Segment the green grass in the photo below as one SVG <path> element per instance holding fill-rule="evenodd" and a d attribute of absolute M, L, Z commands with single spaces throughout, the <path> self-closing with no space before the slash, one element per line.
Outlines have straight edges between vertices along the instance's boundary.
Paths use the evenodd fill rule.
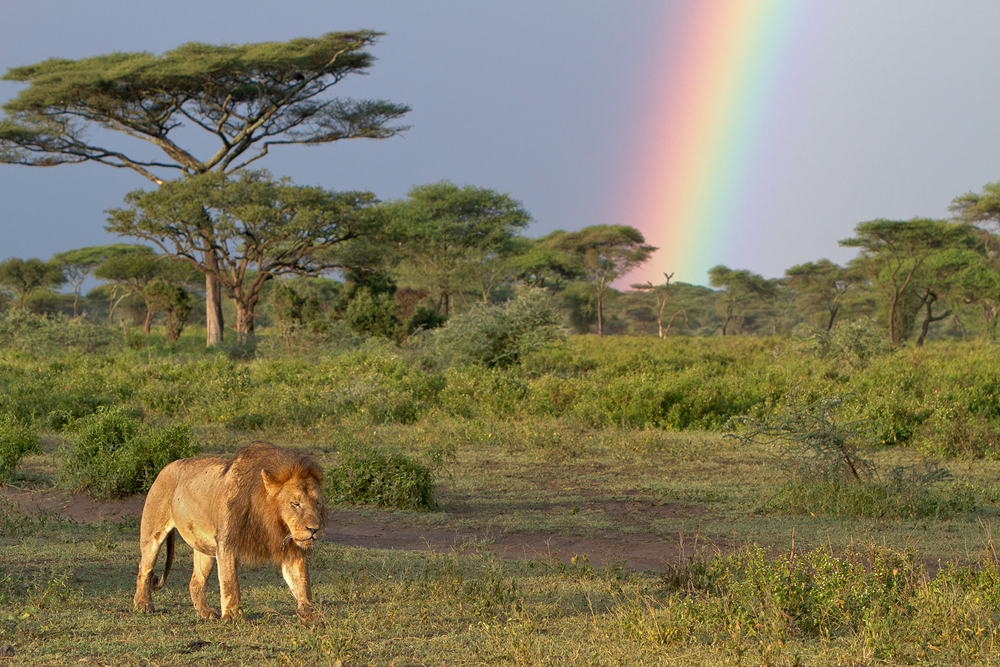
<path fill-rule="evenodd" d="M 436 508 L 428 512 L 342 504 L 334 510 L 402 529 L 441 530 L 468 536 L 448 547 L 394 552 L 324 543 L 312 562 L 320 623 L 306 625 L 295 617 L 292 597 L 273 567 L 242 568 L 245 618 L 231 625 L 196 620 L 187 592 L 191 550 L 181 545 L 173 572 L 151 616 L 133 613 L 137 522 L 77 524 L 50 513 L 35 516 L 0 504 L 0 645 L 13 647 L 13 664 L 185 665 L 437 665 L 769 665 L 995 664 L 1000 585 L 994 525 L 998 517 L 996 434 L 1000 416 L 994 348 L 982 343 L 935 346 L 874 358 L 863 370 L 836 358 L 818 358 L 798 342 L 784 339 L 605 340 L 583 337 L 503 372 L 465 366 L 425 369 L 410 352 L 372 341 L 344 350 L 309 349 L 308 359 L 272 350 L 245 364 L 192 346 L 146 346 L 109 353 L 0 351 L 0 410 L 39 431 L 42 451 L 26 455 L 13 471 L 12 484 L 49 491 L 61 477 L 72 422 L 109 405 L 134 409 L 151 430 L 186 427 L 204 454 L 229 454 L 252 439 L 305 447 L 331 472 L 362 450 L 401 455 L 432 472 Z M 870 487 L 806 485 L 783 469 L 789 451 L 722 437 L 722 423 L 745 410 L 764 418 L 782 406 L 792 385 L 806 402 L 833 395 L 851 396 L 839 420 L 873 420 L 877 439 L 856 443 L 882 476 Z M 547 538 L 663 547 L 657 572 L 629 571 L 613 554 L 547 547 Z M 951 475 L 900 501 L 887 471 L 926 463 L 924 456 L 942 458 Z M 508 559 L 508 545 L 530 541 L 519 560 Z"/>
<path fill-rule="evenodd" d="M 241 568 L 245 618 L 231 625 L 196 620 L 189 598 L 190 549 L 181 544 L 168 585 L 156 594 L 156 614 L 133 613 L 137 522 L 78 524 L 48 513 L 39 517 L 3 507 L 0 514 L 0 645 L 11 644 L 18 664 L 183 665 L 187 664 L 390 665 L 553 665 L 904 664 L 993 664 L 1000 584 L 990 531 L 997 510 L 987 494 L 1000 465 L 986 461 L 951 466 L 958 481 L 984 490 L 978 510 L 943 521 L 824 516 L 768 511 L 765 502 L 784 478 L 767 448 L 739 445 L 716 434 L 581 428 L 556 422 L 471 422 L 444 419 L 407 425 L 346 425 L 323 434 L 262 432 L 257 436 L 311 448 L 329 468 L 349 446 L 376 446 L 427 460 L 430 449 L 450 443 L 453 451 L 435 466 L 440 507 L 433 513 L 365 508 L 356 512 L 404 526 L 474 530 L 485 536 L 436 550 L 391 551 L 322 544 L 311 564 L 320 623 L 309 625 L 296 618 L 290 593 L 273 567 Z M 637 534 L 668 545 L 683 534 L 690 544 L 724 538 L 720 552 L 706 547 L 692 559 L 664 561 L 665 572 L 632 572 L 615 563 L 597 568 L 586 553 L 548 555 L 541 549 L 520 560 L 501 559 L 503 536 L 536 531 L 553 535 L 606 536 Z M 29 456 L 15 483 L 45 487 L 54 477 L 58 441 L 46 437 L 42 453 Z M 684 508 L 679 514 L 635 511 L 624 518 L 605 511 L 607 503 L 631 503 Z M 878 454 L 883 465 L 900 462 L 898 451 Z M 854 615 L 838 615 L 842 605 L 853 605 Z M 208 453 L 229 445 L 222 437 Z"/>

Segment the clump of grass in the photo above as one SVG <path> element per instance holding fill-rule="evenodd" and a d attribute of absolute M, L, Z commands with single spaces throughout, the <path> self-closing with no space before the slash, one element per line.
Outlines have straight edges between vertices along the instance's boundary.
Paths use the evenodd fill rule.
<path fill-rule="evenodd" d="M 430 468 L 400 453 L 387 454 L 372 448 L 362 448 L 348 453 L 340 465 L 327 472 L 325 493 L 328 500 L 335 503 L 367 504 L 404 509 L 431 510 L 437 506 L 434 496 L 434 482 Z"/>
<path fill-rule="evenodd" d="M 198 448 L 191 443 L 190 429 L 186 424 L 154 428 L 150 427 L 128 410 L 120 407 L 100 408 L 92 415 L 77 420 L 72 427 L 75 432 L 72 445 L 64 449 L 60 480 L 63 486 L 73 489 L 85 489 L 96 498 L 108 499 L 147 491 L 161 469 L 170 461 L 195 455 Z"/>
<path fill-rule="evenodd" d="M 743 425 L 744 431 L 728 435 L 746 442 L 759 442 L 776 447 L 780 464 L 791 477 L 764 505 L 764 509 L 785 512 L 880 518 L 947 518 L 978 510 L 978 494 L 969 486 L 953 486 L 946 492 L 938 484 L 952 478 L 951 472 L 935 463 L 926 462 L 918 466 L 897 466 L 884 473 L 864 452 L 861 443 L 872 425 L 865 421 L 840 422 L 837 411 L 843 400 L 839 397 L 827 397 L 804 407 L 792 407 L 770 419 L 761 420 L 745 418 L 731 422 Z"/>
<path fill-rule="evenodd" d="M 937 484 L 952 478 L 950 472 L 931 463 L 918 466 L 895 467 L 883 478 L 871 479 L 862 484 L 835 479 L 801 479 L 785 483 L 777 493 L 763 504 L 763 509 L 794 514 L 820 513 L 833 516 L 847 516 L 873 518 L 929 518 L 946 520 L 963 515 L 978 512 L 981 506 L 981 492 L 968 484 Z"/>
<path fill-rule="evenodd" d="M 25 455 L 38 452 L 40 447 L 38 435 L 34 430 L 21 423 L 11 414 L 5 414 L 0 420 L 0 483 L 8 481 L 11 477 L 16 466 Z"/>

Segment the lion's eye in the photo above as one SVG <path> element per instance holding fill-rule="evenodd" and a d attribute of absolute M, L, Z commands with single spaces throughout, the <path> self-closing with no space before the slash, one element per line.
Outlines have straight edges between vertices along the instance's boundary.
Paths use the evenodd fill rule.
<path fill-rule="evenodd" d="M 294 507 L 300 507 L 300 503 L 297 501 L 291 501 L 291 505 Z"/>

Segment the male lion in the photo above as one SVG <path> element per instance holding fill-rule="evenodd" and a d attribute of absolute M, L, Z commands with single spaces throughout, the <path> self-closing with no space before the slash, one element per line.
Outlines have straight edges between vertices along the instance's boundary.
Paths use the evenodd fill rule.
<path fill-rule="evenodd" d="M 229 621 L 241 610 L 237 568 L 240 561 L 269 561 L 280 564 L 283 576 L 297 602 L 298 613 L 307 618 L 312 616 L 310 584 L 306 556 L 316 542 L 326 520 L 322 496 L 322 469 L 305 455 L 257 441 L 237 451 L 233 458 L 201 457 L 176 460 L 164 467 L 149 490 L 142 513 L 140 543 L 141 553 L 134 604 L 139 610 L 154 611 L 150 591 L 162 588 L 173 561 L 175 531 L 194 549 L 194 566 L 189 588 L 199 618 L 219 618 L 219 613 L 208 605 L 203 588 L 216 560 L 218 564 L 222 618 Z M 161 579 L 152 574 L 162 542 L 167 541 L 165 568 Z"/>

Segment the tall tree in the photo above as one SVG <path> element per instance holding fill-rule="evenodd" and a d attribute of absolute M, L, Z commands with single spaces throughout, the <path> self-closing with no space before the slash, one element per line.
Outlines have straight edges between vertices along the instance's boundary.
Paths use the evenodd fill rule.
<path fill-rule="evenodd" d="M 855 264 L 861 268 L 885 298 L 888 304 L 888 337 L 891 344 L 897 344 L 907 336 L 906 316 L 914 313 L 908 313 L 904 305 L 904 297 L 918 288 L 915 279 L 925 262 L 936 253 L 969 240 L 968 229 L 963 225 L 941 220 L 915 218 L 908 221 L 897 221 L 880 219 L 859 223 L 855 228 L 856 236 L 839 242 L 842 246 L 859 248 L 860 252 Z"/>
<path fill-rule="evenodd" d="M 646 244 L 642 232 L 630 226 L 620 225 L 597 225 L 587 227 L 575 232 L 556 231 L 543 238 L 544 243 L 551 247 L 571 253 L 585 278 L 591 294 L 596 304 L 599 336 L 603 336 L 603 302 L 612 283 L 649 259 L 656 248 Z"/>
<path fill-rule="evenodd" d="M 159 185 L 172 175 L 193 175 L 209 172 L 232 173 L 265 156 L 272 146 L 291 144 L 315 145 L 349 138 L 387 138 L 406 128 L 390 124 L 409 111 L 408 107 L 382 100 L 355 100 L 324 97 L 325 92 L 351 74 L 366 72 L 374 60 L 364 49 L 374 44 L 382 32 L 361 31 L 328 33 L 320 37 L 238 45 L 185 44 L 160 56 L 147 53 L 113 53 L 76 60 L 56 58 L 8 70 L 3 79 L 30 84 L 2 107 L 8 116 L 0 121 L 0 162 L 37 166 L 49 166 L 90 161 L 135 171 Z M 215 232 L 207 215 L 202 218 L 198 232 L 206 254 L 198 260 L 212 270 L 206 271 L 207 344 L 212 345 L 223 339 L 223 325 L 217 265 Z M 103 142 L 106 134 L 87 135 L 88 128 L 115 131 L 153 145 L 161 152 L 154 158 L 137 144 L 125 150 Z M 215 147 L 199 156 L 196 149 L 206 146 L 205 135 L 215 142 Z"/>
<path fill-rule="evenodd" d="M 632 284 L 630 288 L 638 290 L 653 292 L 656 299 L 657 306 L 656 315 L 657 313 L 658 334 L 660 338 L 665 338 L 665 332 L 663 322 L 663 312 L 670 295 L 670 282 L 674 274 L 672 273 L 668 274 L 664 272 L 665 282 L 659 285 L 655 285 L 650 281 L 643 283 Z"/>
<path fill-rule="evenodd" d="M 823 315 L 825 320 L 825 329 L 830 332 L 843 303 L 844 297 L 853 285 L 854 277 L 850 271 L 823 257 L 816 262 L 809 262 L 786 269 L 785 274 L 789 285 L 797 294 L 799 301 L 807 310 Z"/>
<path fill-rule="evenodd" d="M 317 187 L 295 186 L 286 180 L 276 181 L 265 171 L 246 170 L 233 178 L 215 172 L 167 182 L 152 191 L 135 190 L 125 198 L 129 208 L 109 210 L 107 231 L 149 240 L 168 255 L 217 280 L 236 307 L 236 330 L 241 339 L 254 334 L 253 316 L 265 283 L 275 277 L 289 274 L 313 275 L 336 266 L 324 252 L 335 245 L 370 231 L 381 220 L 374 195 L 364 192 L 332 192 Z M 214 232 L 210 240 L 202 233 L 206 219 Z"/>
<path fill-rule="evenodd" d="M 727 335 L 729 324 L 734 323 L 740 332 L 744 332 L 751 309 L 756 308 L 761 309 L 766 308 L 776 300 L 779 294 L 777 281 L 770 280 L 744 269 L 733 270 L 723 265 L 717 265 L 709 270 L 710 286 L 723 289 L 721 297 L 725 318 L 721 335 Z"/>
<path fill-rule="evenodd" d="M 67 280 L 72 287 L 74 296 L 74 315 L 78 314 L 79 289 L 88 276 L 107 259 L 114 256 L 133 252 L 137 246 L 124 243 L 116 243 L 107 245 L 91 246 L 66 251 L 53 255 L 50 260 L 60 265 Z"/>
<path fill-rule="evenodd" d="M 14 257 L 0 262 L 0 285 L 9 289 L 17 295 L 17 308 L 24 309 L 31 294 L 39 289 L 58 287 L 66 282 L 59 263 L 45 262 L 38 258 L 24 259 Z"/>
<path fill-rule="evenodd" d="M 152 320 L 156 310 L 151 297 L 145 293 L 146 287 L 159 277 L 166 266 L 159 260 L 163 258 L 151 248 L 141 245 L 116 244 L 116 248 L 94 269 L 94 276 L 105 280 L 109 286 L 109 322 L 113 320 L 114 311 L 123 299 L 131 295 L 142 299 L 146 309 L 143 327 L 145 333 L 150 333 Z"/>
<path fill-rule="evenodd" d="M 581 270 L 571 253 L 547 245 L 543 239 L 517 237 L 512 240 L 511 253 L 507 260 L 507 267 L 512 281 L 536 288 L 544 288 L 555 291 L 565 288 L 569 281 L 584 277 Z"/>
<path fill-rule="evenodd" d="M 970 192 L 955 198 L 949 208 L 956 216 L 958 220 L 976 227 L 986 232 L 981 237 L 984 249 L 989 257 L 994 260 L 1000 259 L 1000 238 L 996 237 L 995 232 L 1000 232 L 1000 182 L 993 182 L 985 185 L 981 193 L 974 193 Z"/>
<path fill-rule="evenodd" d="M 389 217 L 389 235 L 402 253 L 402 269 L 409 269 L 417 282 L 437 293 L 440 312 L 447 317 L 452 296 L 486 270 L 486 261 L 497 255 L 513 237 L 530 223 L 531 217 L 521 204 L 509 196 L 490 189 L 468 185 L 458 186 L 446 180 L 436 183 L 412 187 L 405 200 L 390 203 L 386 207 Z"/>

